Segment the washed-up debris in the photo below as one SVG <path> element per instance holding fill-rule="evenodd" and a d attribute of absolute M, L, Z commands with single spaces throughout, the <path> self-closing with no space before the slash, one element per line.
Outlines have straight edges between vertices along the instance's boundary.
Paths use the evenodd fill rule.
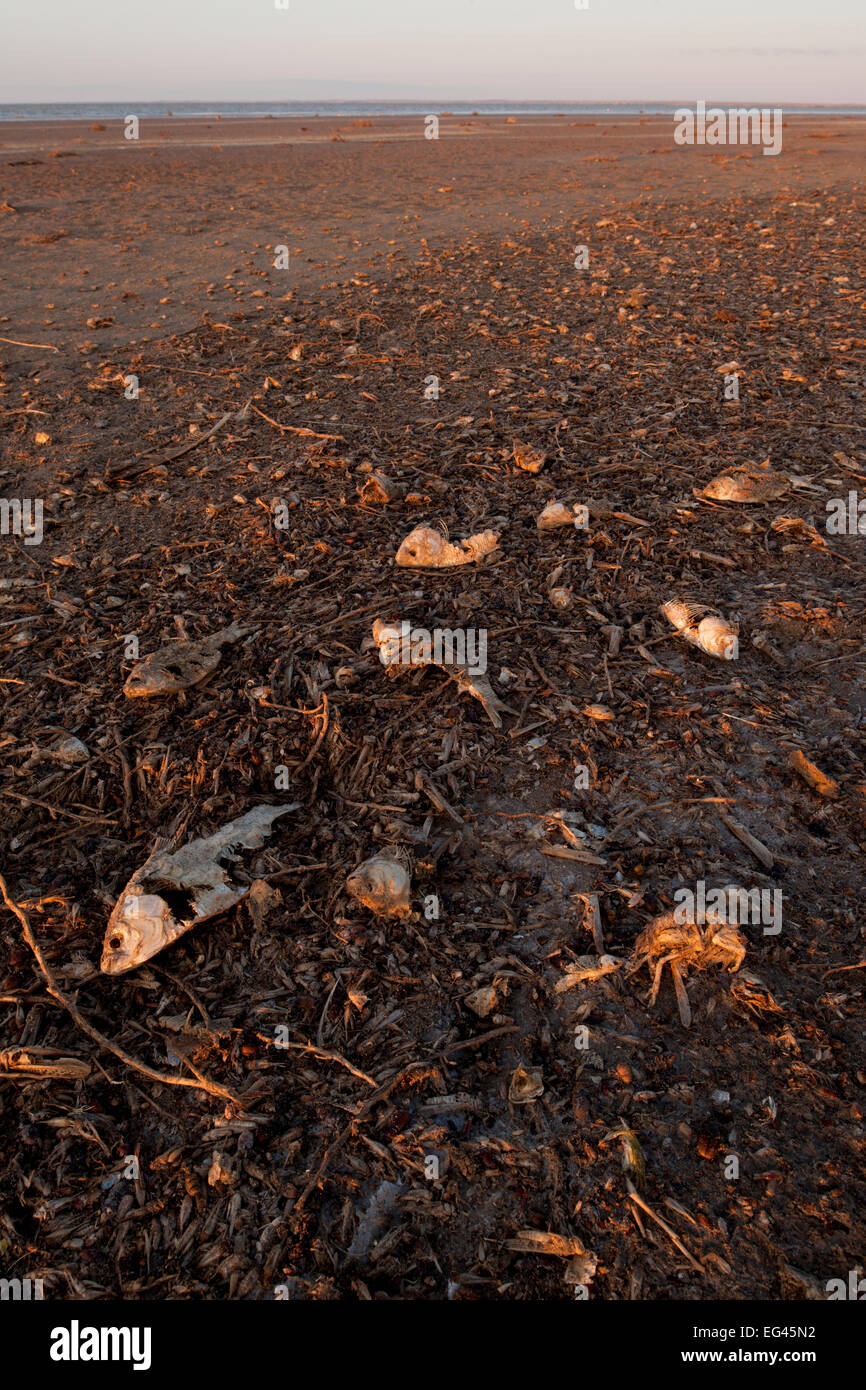
<path fill-rule="evenodd" d="M 438 660 L 436 649 L 428 638 L 416 643 L 408 623 L 389 623 L 376 619 L 373 624 L 373 639 L 379 650 L 381 662 L 392 676 L 409 669 L 431 665 L 440 667 L 455 680 L 460 691 L 471 695 L 480 702 L 495 728 L 502 728 L 500 711 L 512 713 L 509 707 L 496 696 L 486 675 L 473 669 L 464 661 L 445 658 L 455 656 L 454 652 L 442 653 Z"/>
<path fill-rule="evenodd" d="M 569 587 L 557 586 L 550 589 L 548 593 L 548 597 L 555 608 L 560 611 L 566 611 L 571 607 L 573 598 L 573 589 Z"/>
<path fill-rule="evenodd" d="M 523 443 L 515 443 L 512 455 L 516 466 L 524 471 L 536 474 L 542 469 L 547 459 L 546 452 Z"/>
<path fill-rule="evenodd" d="M 569 966 L 566 972 L 556 983 L 554 987 L 556 995 L 565 993 L 581 983 L 593 982 L 621 968 L 626 962 L 604 953 L 600 956 L 589 955 L 579 956 Z"/>
<path fill-rule="evenodd" d="M 791 535 L 808 540 L 814 547 L 826 549 L 828 545 L 826 536 L 821 535 L 816 528 L 800 517 L 784 515 L 780 515 L 771 522 L 770 530 L 776 533 Z"/>
<path fill-rule="evenodd" d="M 780 498 L 790 489 L 790 479 L 784 474 L 770 471 L 768 459 L 765 466 L 734 468 L 713 478 L 703 489 L 694 489 L 694 495 L 704 500 L 726 501 L 740 503 L 762 503 Z"/>
<path fill-rule="evenodd" d="M 100 967 L 105 974 L 118 975 L 143 963 L 197 924 L 220 914 L 246 899 L 253 884 L 236 881 L 234 866 L 241 858 L 242 851 L 259 848 L 272 832 L 273 821 L 300 808 L 300 803 L 288 805 L 260 805 L 208 837 L 193 840 L 175 851 L 159 847 L 133 875 L 118 899 L 107 925 Z"/>
<path fill-rule="evenodd" d="M 376 1189 L 369 1198 L 347 1254 L 349 1260 L 359 1263 L 365 1263 L 369 1257 L 374 1245 L 385 1233 L 399 1198 L 406 1190 L 406 1183 L 384 1180 Z"/>
<path fill-rule="evenodd" d="M 465 997 L 464 1001 L 467 1007 L 480 1018 L 486 1018 L 497 1008 L 500 1001 L 500 997 L 505 991 L 505 983 L 495 979 L 492 984 L 478 988 Z"/>
<path fill-rule="evenodd" d="M 0 1050 L 0 1076 L 7 1076 L 24 1080 L 47 1080 L 84 1081 L 91 1075 L 91 1064 L 84 1059 L 65 1055 L 61 1050 L 43 1046 L 28 1046 Z"/>
<path fill-rule="evenodd" d="M 234 624 L 206 638 L 197 641 L 171 643 L 157 650 L 135 666 L 126 681 L 123 692 L 129 697 L 154 697 L 178 693 L 204 682 L 219 665 L 224 647 L 236 642 L 251 629 Z"/>
<path fill-rule="evenodd" d="M 386 505 L 399 500 L 405 495 L 406 487 L 381 472 L 372 472 L 359 489 L 360 500 L 364 503 Z"/>
<path fill-rule="evenodd" d="M 406 864 L 394 854 L 382 853 L 373 856 L 352 871 L 346 881 L 346 888 L 350 895 L 363 906 L 380 916 L 408 915 L 411 910 L 410 898 L 411 880 Z"/>
<path fill-rule="evenodd" d="M 600 1147 L 612 1141 L 619 1141 L 621 1148 L 623 1170 L 638 1188 L 642 1188 L 645 1180 L 645 1159 L 642 1147 L 634 1130 L 620 1117 L 618 1127 L 610 1131 L 599 1141 Z"/>
<path fill-rule="evenodd" d="M 614 712 L 607 707 L 601 704 L 591 704 L 584 707 L 583 711 L 584 716 L 596 722 L 601 722 L 612 721 L 615 717 Z"/>
<path fill-rule="evenodd" d="M 544 1087 L 541 1070 L 537 1069 L 528 1069 L 519 1064 L 511 1076 L 508 1091 L 508 1100 L 514 1104 L 526 1104 L 539 1098 L 544 1093 Z"/>
<path fill-rule="evenodd" d="M 825 774 L 812 762 L 805 755 L 799 748 L 789 752 L 788 762 L 792 769 L 814 790 L 821 796 L 828 799 L 833 799 L 839 796 L 839 787 L 837 782 Z"/>
<path fill-rule="evenodd" d="M 47 759 L 68 765 L 83 764 L 89 760 L 90 754 L 86 745 L 78 738 L 59 728 L 49 728 L 44 731 L 54 735 L 48 742 L 36 746 L 31 762 Z"/>
<path fill-rule="evenodd" d="M 636 940 L 629 974 L 633 974 L 645 964 L 652 971 L 653 981 L 649 1002 L 651 1007 L 657 999 L 664 965 L 668 963 L 673 978 L 681 1021 L 687 1028 L 691 1022 L 691 1011 L 683 980 L 689 968 L 705 969 L 713 965 L 723 965 L 733 972 L 739 969 L 746 955 L 746 942 L 735 925 L 712 920 L 702 929 L 693 921 L 680 922 L 672 911 L 651 921 Z"/>
<path fill-rule="evenodd" d="M 575 510 L 558 501 L 550 501 L 544 508 L 537 518 L 537 529 L 541 531 L 551 531 L 566 527 L 575 527 L 580 518 L 575 516 Z"/>
<path fill-rule="evenodd" d="M 588 1253 L 583 1243 L 576 1237 L 564 1236 L 551 1232 L 532 1229 L 522 1229 L 505 1242 L 506 1248 L 514 1252 L 552 1256 L 561 1258 L 586 1257 Z"/>
<path fill-rule="evenodd" d="M 738 655 L 738 630 L 713 609 L 701 604 L 678 599 L 669 601 L 662 605 L 660 611 L 687 642 L 712 656 L 727 660 L 734 660 Z"/>
<path fill-rule="evenodd" d="M 440 532 L 430 527 L 418 526 L 408 535 L 398 549 L 395 562 L 399 567 L 420 568 L 446 568 L 459 566 L 475 562 L 496 548 L 498 541 L 498 533 L 488 530 L 469 537 L 454 545 Z"/>

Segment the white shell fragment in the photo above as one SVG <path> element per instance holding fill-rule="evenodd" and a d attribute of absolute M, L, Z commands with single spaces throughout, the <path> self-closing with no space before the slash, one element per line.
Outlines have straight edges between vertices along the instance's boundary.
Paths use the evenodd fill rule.
<path fill-rule="evenodd" d="M 565 527 L 574 527 L 580 524 L 581 517 L 575 510 L 558 501 L 551 501 L 544 508 L 537 518 L 537 529 L 541 531 L 551 531 Z"/>
<path fill-rule="evenodd" d="M 683 600 L 672 600 L 661 606 L 661 612 L 686 641 L 712 656 L 732 661 L 738 657 L 738 630 L 712 609 L 704 605 Z"/>
<path fill-rule="evenodd" d="M 157 849 L 133 875 L 114 906 L 107 926 L 100 967 L 105 974 L 117 975 L 142 964 L 198 923 L 221 914 L 245 899 L 254 885 L 234 882 L 231 867 L 243 850 L 259 848 L 270 833 L 274 820 L 300 808 L 300 803 L 289 805 L 260 805 L 208 837 L 193 840 L 175 851 Z"/>
<path fill-rule="evenodd" d="M 498 542 L 498 533 L 488 530 L 469 537 L 456 544 L 452 544 L 438 531 L 430 527 L 418 526 L 410 532 L 398 549 L 395 562 L 399 567 L 422 568 L 443 568 L 463 565 L 475 562 L 495 549 Z"/>
<path fill-rule="evenodd" d="M 373 856 L 355 869 L 347 878 L 346 889 L 355 900 L 379 916 L 408 915 L 411 910 L 410 900 L 411 878 L 406 866 L 397 858 L 386 853 Z"/>
<path fill-rule="evenodd" d="M 496 696 L 487 677 L 459 655 L 459 643 L 452 640 L 449 650 L 438 650 L 427 632 L 417 639 L 408 621 L 388 623 L 378 619 L 373 622 L 372 634 L 383 664 L 395 675 L 412 668 L 433 665 L 443 670 L 455 680 L 459 690 L 478 699 L 496 729 L 502 727 L 500 711 L 512 713 L 511 709 Z"/>
<path fill-rule="evenodd" d="M 148 656 L 133 668 L 124 686 L 124 693 L 129 697 L 154 697 L 179 693 L 204 681 L 219 665 L 223 647 L 236 642 L 250 630 L 235 624 L 199 641 L 170 643 Z"/>

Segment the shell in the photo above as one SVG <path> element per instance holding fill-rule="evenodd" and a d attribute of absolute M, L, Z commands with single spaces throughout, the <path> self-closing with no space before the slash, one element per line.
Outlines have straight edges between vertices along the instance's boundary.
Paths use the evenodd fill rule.
<path fill-rule="evenodd" d="M 350 895 L 363 906 L 380 916 L 407 915 L 411 912 L 410 899 L 411 879 L 406 867 L 399 859 L 387 854 L 380 854 L 370 858 L 353 871 L 346 880 L 346 888 Z"/>
<path fill-rule="evenodd" d="M 300 803 L 289 805 L 261 805 L 207 837 L 195 839 L 174 851 L 158 848 L 134 874 L 116 902 L 106 930 L 100 967 L 105 974 L 117 975 L 142 964 L 194 926 L 233 907 L 247 897 L 254 884 L 240 885 L 233 881 L 224 863 L 237 860 L 241 850 L 258 848 L 271 833 L 274 820 L 300 808 Z"/>
<path fill-rule="evenodd" d="M 573 510 L 562 503 L 557 501 L 551 501 L 544 508 L 537 518 L 537 529 L 541 531 L 551 531 L 565 527 L 574 527 L 576 518 Z"/>
<path fill-rule="evenodd" d="M 471 563 L 495 549 L 498 542 L 498 534 L 492 531 L 486 531 L 469 537 L 456 545 L 451 543 L 438 531 L 429 527 L 420 526 L 413 529 L 398 548 L 395 562 L 400 567 L 423 568 L 427 567 L 436 568 L 454 567 Z"/>
<path fill-rule="evenodd" d="M 146 697 L 150 698 L 178 693 L 201 683 L 219 666 L 223 646 L 236 642 L 251 629 L 233 625 L 199 641 L 171 643 L 157 650 L 134 667 L 124 686 L 125 695 L 132 698 Z"/>
<path fill-rule="evenodd" d="M 728 660 L 736 659 L 739 653 L 737 629 L 707 606 L 685 600 L 671 600 L 661 606 L 661 612 L 686 641 L 702 650 L 709 655 Z"/>
<path fill-rule="evenodd" d="M 786 475 L 755 467 L 744 467 L 730 470 L 712 479 L 702 490 L 694 489 L 694 495 L 705 500 L 714 500 L 748 504 L 761 503 L 781 498 L 790 488 L 790 480 Z"/>

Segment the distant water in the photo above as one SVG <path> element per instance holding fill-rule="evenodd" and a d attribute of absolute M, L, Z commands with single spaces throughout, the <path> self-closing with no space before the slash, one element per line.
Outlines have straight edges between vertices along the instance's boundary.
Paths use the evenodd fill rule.
<path fill-rule="evenodd" d="M 484 115 L 672 115 L 677 106 L 694 106 L 694 101 L 684 100 L 680 102 L 610 103 L 479 101 L 475 102 L 399 101 L 379 101 L 173 102 L 105 102 L 0 104 L 0 121 L 28 120 L 51 121 L 119 121 L 131 113 L 141 118 L 188 118 L 294 116 L 312 118 L 323 117 L 420 116 L 447 112 L 455 116 Z M 837 106 L 782 105 L 785 115 L 865 115 L 866 106 Z M 714 100 L 706 104 L 721 106 L 773 106 L 781 103 L 758 100 L 751 102 Z"/>

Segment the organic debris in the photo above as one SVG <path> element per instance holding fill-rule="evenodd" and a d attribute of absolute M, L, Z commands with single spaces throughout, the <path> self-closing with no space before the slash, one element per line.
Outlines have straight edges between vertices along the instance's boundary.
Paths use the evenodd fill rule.
<path fill-rule="evenodd" d="M 114 907 L 107 926 L 100 968 L 104 973 L 116 975 L 137 967 L 196 925 L 228 910 L 246 897 L 254 883 L 238 880 L 236 867 L 244 850 L 259 848 L 272 832 L 272 824 L 279 818 L 300 808 L 300 803 L 285 806 L 260 805 L 208 837 L 193 840 L 175 851 L 158 848 L 132 877 Z"/>
<path fill-rule="evenodd" d="M 476 562 L 496 548 L 499 534 L 490 530 L 466 538 L 456 545 L 451 543 L 438 531 L 433 528 L 418 526 L 408 535 L 398 549 L 395 562 L 399 566 L 406 568 L 448 568 Z"/>
<path fill-rule="evenodd" d="M 685 1027 L 691 1024 L 691 1011 L 684 982 L 689 968 L 705 969 L 713 965 L 722 965 L 732 972 L 738 970 L 746 954 L 746 943 L 736 926 L 712 921 L 702 929 L 692 921 L 681 922 L 673 912 L 653 919 L 636 940 L 630 974 L 647 964 L 653 976 L 649 1005 L 655 1004 L 659 991 L 664 966 L 669 965 L 675 988 L 680 1017 Z"/>
<path fill-rule="evenodd" d="M 708 654 L 726 660 L 736 660 L 738 653 L 738 631 L 719 614 L 705 605 L 681 600 L 671 600 L 662 605 L 660 610 L 686 641 Z"/>
<path fill-rule="evenodd" d="M 123 691 L 127 696 L 152 698 L 182 692 L 203 682 L 215 671 L 221 660 L 223 648 L 240 640 L 249 630 L 235 624 L 199 641 L 171 643 L 159 649 L 137 664 L 129 674 Z"/>
<path fill-rule="evenodd" d="M 362 905 L 379 916 L 406 915 L 411 911 L 410 897 L 411 881 L 406 865 L 394 855 L 380 853 L 368 859 L 350 874 L 346 882 L 347 891 Z"/>

